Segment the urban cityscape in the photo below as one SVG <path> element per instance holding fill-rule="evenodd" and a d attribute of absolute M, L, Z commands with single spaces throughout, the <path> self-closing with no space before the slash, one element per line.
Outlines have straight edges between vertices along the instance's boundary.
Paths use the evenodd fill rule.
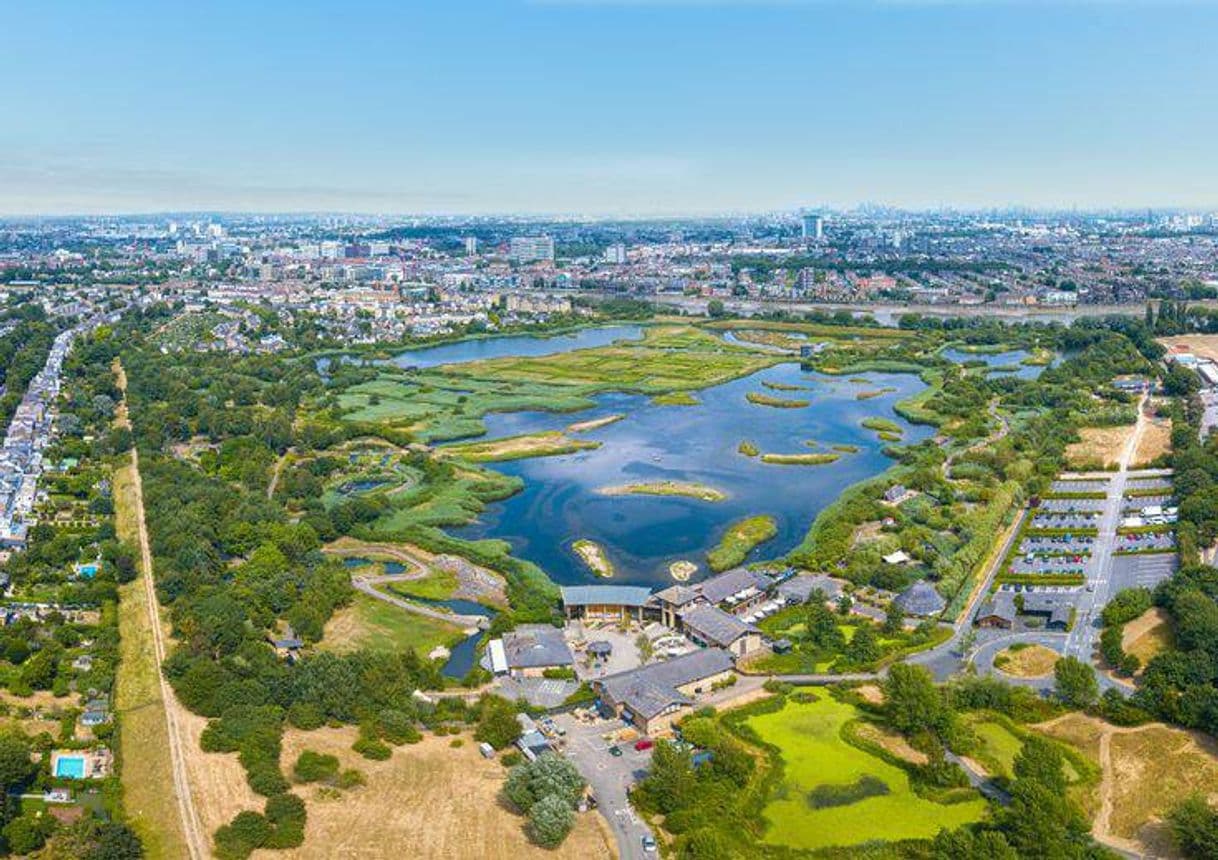
<path fill-rule="evenodd" d="M 1211 860 L 1218 857 L 1218 178 L 1214 165 L 1217 6 L 1207 2 L 874 2 L 870 0 L 520 0 L 169 5 L 16 3 L 0 11 L 0 76 L 8 107 L 0 148 L 0 856 L 54 860 L 328 860 L 332 858 L 719 860 Z"/>

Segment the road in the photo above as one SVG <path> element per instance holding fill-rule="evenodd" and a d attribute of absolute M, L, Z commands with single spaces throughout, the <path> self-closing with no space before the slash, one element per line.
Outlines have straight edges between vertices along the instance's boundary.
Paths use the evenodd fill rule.
<path fill-rule="evenodd" d="M 1149 420 L 1145 412 L 1148 395 L 1144 393 L 1138 404 L 1136 425 L 1134 431 L 1127 440 L 1119 458 L 1119 470 L 1112 476 L 1104 509 L 1098 525 L 1098 534 L 1087 570 L 1087 581 L 1093 590 L 1080 593 L 1075 623 L 1063 652 L 1090 665 L 1099 635 L 1098 616 L 1111 597 L 1112 581 L 1112 561 L 1117 529 L 1121 523 L 1123 500 L 1130 465 Z"/>
<path fill-rule="evenodd" d="M 161 619 L 161 609 L 154 585 L 152 559 L 146 523 L 138 450 L 133 444 L 131 451 L 133 478 L 133 494 L 137 519 L 141 561 L 141 576 L 144 585 L 159 685 L 167 724 L 173 782 L 184 837 L 191 860 L 204 860 L 210 856 L 210 840 L 206 837 L 195 805 L 186 765 L 186 749 L 191 740 L 179 718 L 175 695 L 161 668 L 167 656 Z M 126 379 L 120 368 L 120 385 L 125 397 Z"/>
<path fill-rule="evenodd" d="M 552 719 L 566 732 L 564 752 L 588 783 L 598 803 L 598 810 L 607 821 L 616 838 L 620 860 L 652 860 L 657 856 L 643 851 L 642 838 L 654 835 L 646 823 L 629 805 L 628 792 L 630 786 L 644 777 L 650 764 L 650 751 L 636 751 L 631 743 L 621 743 L 622 756 L 614 757 L 607 751 L 611 744 L 601 736 L 609 730 L 622 728 L 620 721 L 600 721 L 592 725 L 578 721 L 569 714 L 557 714 Z"/>

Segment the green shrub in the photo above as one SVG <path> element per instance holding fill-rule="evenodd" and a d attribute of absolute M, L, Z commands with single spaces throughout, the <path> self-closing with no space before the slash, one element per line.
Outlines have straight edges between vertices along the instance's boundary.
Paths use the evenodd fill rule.
<path fill-rule="evenodd" d="M 864 775 L 853 783 L 843 785 L 821 784 L 807 794 L 806 801 L 811 809 L 822 809 L 850 805 L 872 797 L 882 796 L 890 793 L 890 788 L 885 782 L 871 775 Z"/>
<path fill-rule="evenodd" d="M 381 761 L 389 759 L 392 755 L 392 751 L 390 747 L 377 739 L 364 736 L 361 736 L 353 745 L 352 749 L 364 757 L 371 760 Z"/>
<path fill-rule="evenodd" d="M 339 762 L 336 756 L 318 753 L 310 750 L 304 750 L 298 757 L 294 766 L 293 773 L 294 779 L 298 782 L 305 783 L 331 780 L 338 774 Z"/>
<path fill-rule="evenodd" d="M 247 810 L 241 812 L 228 824 L 221 826 L 216 832 L 214 839 L 216 856 L 223 860 L 245 860 L 254 850 L 265 845 L 271 834 L 272 826 L 265 816 L 259 813 Z"/>

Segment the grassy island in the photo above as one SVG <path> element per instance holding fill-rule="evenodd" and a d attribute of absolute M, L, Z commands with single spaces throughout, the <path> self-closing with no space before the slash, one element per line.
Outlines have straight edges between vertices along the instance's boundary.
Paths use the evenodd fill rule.
<path fill-rule="evenodd" d="M 801 408 L 809 405 L 810 401 L 806 400 L 795 400 L 779 398 L 757 392 L 750 392 L 746 394 L 746 398 L 749 402 L 759 405 L 777 408 Z"/>
<path fill-rule="evenodd" d="M 445 446 L 441 451 L 442 455 L 460 458 L 472 462 L 497 462 L 536 457 L 560 455 L 599 448 L 602 443 L 588 440 L 571 439 L 560 431 L 550 431 L 533 434 L 527 434 L 486 441 L 462 443 Z"/>
<path fill-rule="evenodd" d="M 768 464 L 785 465 L 823 465 L 835 462 L 840 458 L 840 453 L 829 453 L 785 454 L 768 453 L 761 456 L 761 461 Z"/>
<path fill-rule="evenodd" d="M 776 520 L 770 515 L 760 515 L 741 520 L 731 525 L 717 546 L 708 552 L 707 559 L 709 567 L 716 572 L 728 569 L 741 563 L 752 549 L 775 536 L 777 532 Z"/>
<path fill-rule="evenodd" d="M 604 578 L 609 578 L 613 576 L 615 571 L 602 546 L 593 541 L 585 539 L 581 539 L 572 542 L 572 549 L 596 576 Z"/>
<path fill-rule="evenodd" d="M 655 395 L 652 399 L 652 402 L 658 405 L 687 406 L 695 406 L 699 405 L 699 401 L 691 394 L 685 391 L 678 391 Z"/>
<path fill-rule="evenodd" d="M 890 393 L 894 392 L 898 389 L 891 387 L 884 387 L 879 389 L 859 391 L 855 396 L 856 400 L 864 401 Z"/>
<path fill-rule="evenodd" d="M 625 418 L 625 414 L 615 414 L 572 424 L 567 427 L 567 432 L 576 433 L 588 432 L 612 424 Z"/>
<path fill-rule="evenodd" d="M 711 486 L 694 482 L 660 481 L 661 482 L 636 483 L 603 487 L 597 491 L 602 494 L 611 496 L 634 495 L 683 496 L 710 502 L 718 502 L 729 498 L 726 493 Z"/>
<path fill-rule="evenodd" d="M 679 582 L 683 582 L 688 581 L 697 570 L 697 565 L 693 562 L 686 560 L 679 560 L 670 564 L 668 569 L 673 579 Z"/>
<path fill-rule="evenodd" d="M 742 440 L 738 446 L 738 452 L 749 457 L 755 457 L 760 453 L 760 449 L 752 442 L 748 440 Z"/>

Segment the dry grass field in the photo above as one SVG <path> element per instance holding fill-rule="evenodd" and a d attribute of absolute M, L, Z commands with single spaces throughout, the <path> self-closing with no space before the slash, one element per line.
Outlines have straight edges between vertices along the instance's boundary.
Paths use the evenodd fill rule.
<path fill-rule="evenodd" d="M 130 822 L 140 836 L 148 858 L 179 858 L 187 855 L 177 803 L 174 794 L 167 727 L 152 640 L 145 590 L 141 582 L 137 580 L 120 587 L 119 608 L 120 658 L 117 670 L 115 701 L 120 723 L 119 748 L 123 805 Z M 139 541 L 133 507 L 131 466 L 115 471 L 113 486 L 116 505 L 116 526 L 119 537 L 134 544 Z"/>
<path fill-rule="evenodd" d="M 1154 607 L 1138 618 L 1126 624 L 1123 630 L 1122 644 L 1123 650 L 1138 657 L 1144 667 L 1149 660 L 1162 651 L 1171 646 L 1174 640 L 1174 632 L 1166 612 L 1162 608 Z"/>
<path fill-rule="evenodd" d="M 1172 423 L 1170 418 L 1161 418 L 1155 417 L 1147 420 L 1133 457 L 1132 464 L 1135 468 L 1151 463 L 1164 454 L 1169 453 L 1171 449 L 1171 437 Z"/>
<path fill-rule="evenodd" d="M 1108 466 L 1117 462 L 1130 436 L 1134 431 L 1135 425 L 1115 427 L 1084 428 L 1079 431 L 1082 441 L 1068 445 L 1065 452 L 1068 464 L 1073 468 L 1083 468 L 1095 466 Z"/>
<path fill-rule="evenodd" d="M 1177 346 L 1180 351 L 1190 352 L 1199 357 L 1218 361 L 1218 335 L 1191 334 L 1159 338 L 1158 341 L 1170 350 Z"/>
<path fill-rule="evenodd" d="M 335 795 L 313 786 L 300 786 L 295 791 L 306 800 L 308 815 L 304 845 L 292 851 L 255 851 L 254 860 L 304 860 L 308 858 L 394 858 L 478 858 L 482 860 L 526 860 L 532 858 L 595 860 L 617 856 L 613 840 L 597 812 L 578 815 L 576 827 L 561 847 L 551 852 L 532 845 L 524 835 L 522 819 L 498 803 L 498 794 L 506 771 L 498 761 L 482 759 L 472 738 L 465 736 L 459 749 L 451 747 L 452 737 L 427 736 L 418 744 L 396 748 L 390 760 L 369 761 L 350 750 L 357 731 L 351 727 L 303 732 L 291 730 L 284 737 L 283 767 L 287 773 L 301 751 L 306 749 L 338 756 L 342 769 L 356 768 L 366 776 L 367 785 Z"/>
<path fill-rule="evenodd" d="M 1001 672 L 1015 677 L 1028 678 L 1042 677 L 1051 673 L 1060 656 L 1057 652 L 1044 646 L 1034 644 L 1021 648 L 1007 648 L 996 655 L 994 664 Z"/>
<path fill-rule="evenodd" d="M 1212 802 L 1218 801 L 1218 744 L 1204 735 L 1156 723 L 1124 729 L 1075 712 L 1038 726 L 1039 731 L 1071 744 L 1102 767 L 1102 778 L 1097 790 L 1082 799 L 1086 812 L 1093 817 L 1093 833 L 1102 841 L 1136 854 L 1164 857 L 1175 856 L 1163 817 L 1176 803 L 1198 791 Z"/>

